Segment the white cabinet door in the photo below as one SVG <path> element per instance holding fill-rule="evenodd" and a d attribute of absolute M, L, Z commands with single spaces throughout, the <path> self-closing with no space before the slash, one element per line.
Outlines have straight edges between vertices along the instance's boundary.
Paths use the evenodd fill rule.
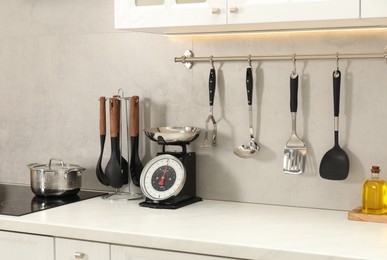
<path fill-rule="evenodd" d="M 361 0 L 361 18 L 379 18 L 383 17 L 383 18 L 387 17 L 387 1 L 385 0 Z"/>
<path fill-rule="evenodd" d="M 109 244 L 100 243 L 94 242 L 82 241 L 69 239 L 55 238 L 55 260 L 71 260 L 75 259 L 92 260 L 110 260 L 110 248 Z"/>
<path fill-rule="evenodd" d="M 279 22 L 313 21 L 322 20 L 359 19 L 359 0 L 229 0 L 228 11 L 228 24 L 235 24 L 264 23 Z"/>
<path fill-rule="evenodd" d="M 10 232 L 0 231 L 0 259 L 15 260 L 54 260 L 54 238 L 50 237 L 34 235 L 18 233 Z"/>
<path fill-rule="evenodd" d="M 146 28 L 169 27 L 176 27 L 198 25 L 211 25 L 226 24 L 226 8 L 227 2 L 224 0 L 115 0 L 115 28 Z"/>

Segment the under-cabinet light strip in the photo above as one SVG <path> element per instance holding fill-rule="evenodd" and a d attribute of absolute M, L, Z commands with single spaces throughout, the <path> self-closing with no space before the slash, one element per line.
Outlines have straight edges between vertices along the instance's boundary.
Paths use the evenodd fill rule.
<path fill-rule="evenodd" d="M 298 60 L 312 60 L 335 59 L 369 59 L 382 58 L 387 61 L 387 45 L 383 52 L 376 52 L 354 53 L 339 53 L 339 52 L 331 54 L 300 54 L 292 53 L 294 54 L 272 55 L 261 55 L 255 56 L 251 55 L 245 56 L 216 56 L 194 57 L 193 53 L 190 49 L 186 51 L 183 56 L 174 58 L 174 62 L 180 62 L 186 65 L 187 68 L 191 68 L 194 62 L 211 62 L 246 61 L 246 62 L 253 61 L 275 61 Z"/>
<path fill-rule="evenodd" d="M 177 33 L 171 32 L 164 33 L 164 36 L 173 38 L 186 37 L 203 37 L 226 36 L 235 36 L 258 35 L 285 34 L 300 33 L 307 33 L 330 32 L 351 32 L 358 31 L 362 32 L 369 31 L 381 31 L 387 30 L 387 26 L 383 25 L 374 25 L 372 26 L 362 26 L 340 27 L 313 28 L 307 29 L 309 28 L 295 29 L 274 29 L 262 30 L 240 31 L 234 31 L 202 32 L 183 33 L 175 32 Z"/>

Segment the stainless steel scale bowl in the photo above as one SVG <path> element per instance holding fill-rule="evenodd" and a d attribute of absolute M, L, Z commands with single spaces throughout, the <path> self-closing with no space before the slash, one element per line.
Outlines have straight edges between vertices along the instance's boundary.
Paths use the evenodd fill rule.
<path fill-rule="evenodd" d="M 159 143 L 160 144 L 176 144 L 180 143 L 183 144 L 187 144 L 195 140 L 199 136 L 201 129 L 197 127 L 182 126 L 184 127 L 158 127 L 146 129 L 145 128 L 144 132 L 151 140 Z"/>

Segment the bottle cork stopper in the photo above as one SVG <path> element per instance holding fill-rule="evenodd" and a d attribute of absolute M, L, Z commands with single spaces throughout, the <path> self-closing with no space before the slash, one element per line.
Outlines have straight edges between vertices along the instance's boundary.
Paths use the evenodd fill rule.
<path fill-rule="evenodd" d="M 379 173 L 380 171 L 380 167 L 378 166 L 372 166 L 371 172 L 374 173 Z"/>

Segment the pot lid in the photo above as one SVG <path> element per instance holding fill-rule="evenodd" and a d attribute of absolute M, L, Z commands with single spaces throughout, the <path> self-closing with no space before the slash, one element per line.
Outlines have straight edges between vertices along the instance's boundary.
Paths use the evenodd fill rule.
<path fill-rule="evenodd" d="M 29 168 L 35 170 L 51 171 L 55 171 L 63 169 L 66 170 L 70 169 L 74 169 L 78 168 L 80 169 L 82 168 L 78 165 L 70 164 L 65 164 L 63 160 L 61 159 L 51 158 L 48 164 L 43 164 L 33 163 L 28 165 Z M 57 161 L 57 163 L 53 163 L 53 161 Z"/>

